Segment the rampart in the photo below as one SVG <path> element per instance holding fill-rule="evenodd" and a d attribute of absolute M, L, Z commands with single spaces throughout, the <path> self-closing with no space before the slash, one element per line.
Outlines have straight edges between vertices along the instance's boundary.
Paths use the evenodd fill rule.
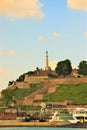
<path fill-rule="evenodd" d="M 26 82 L 30 84 L 33 83 L 37 83 L 42 82 L 46 79 L 48 79 L 48 76 L 31 76 L 25 75 L 24 83 L 25 82 Z"/>
<path fill-rule="evenodd" d="M 76 84 L 83 83 L 87 83 L 87 77 L 72 77 L 58 78 L 50 78 L 47 76 L 27 76 L 26 74 L 24 81 L 25 82 L 29 83 L 27 84 L 36 83 L 43 82 L 47 83 L 45 82 L 49 83 L 48 82 L 52 84 Z"/>
<path fill-rule="evenodd" d="M 82 77 L 78 78 L 72 77 L 68 77 L 66 78 L 61 78 L 49 79 L 48 81 L 46 80 L 45 82 L 49 82 L 49 84 L 76 84 L 83 83 L 87 83 L 87 77 Z"/>
<path fill-rule="evenodd" d="M 15 87 L 22 88 L 29 88 L 30 87 L 29 84 L 28 84 L 24 82 L 16 82 L 15 85 Z"/>

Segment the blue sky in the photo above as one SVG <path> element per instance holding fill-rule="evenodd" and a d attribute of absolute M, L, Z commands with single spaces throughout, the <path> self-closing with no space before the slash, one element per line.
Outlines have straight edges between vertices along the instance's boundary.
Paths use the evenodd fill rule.
<path fill-rule="evenodd" d="M 49 53 L 49 63 L 52 68 L 55 68 L 56 63 L 61 60 L 70 59 L 72 63 L 73 67 L 77 67 L 80 61 L 85 60 L 87 60 L 87 0 L 31 0 L 0 0 L 0 88 L 3 89 L 7 87 L 8 83 L 8 81 L 15 80 L 22 74 L 27 72 L 31 70 L 35 70 L 37 66 L 44 69 L 45 63 L 45 53 L 47 49 Z"/>

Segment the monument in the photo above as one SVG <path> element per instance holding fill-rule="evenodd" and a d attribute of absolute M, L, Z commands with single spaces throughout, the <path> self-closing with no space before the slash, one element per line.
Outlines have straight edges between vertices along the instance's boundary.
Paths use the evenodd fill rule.
<path fill-rule="evenodd" d="M 33 83 L 37 83 L 42 82 L 46 79 L 51 78 L 49 77 L 53 78 L 57 77 L 57 75 L 55 71 L 51 70 L 51 67 L 49 65 L 48 55 L 48 51 L 46 51 L 46 63 L 44 71 L 43 69 L 39 69 L 38 66 L 36 70 L 35 69 L 36 73 L 30 74 L 25 74 L 24 82 L 26 82 L 30 84 Z"/>
<path fill-rule="evenodd" d="M 49 66 L 48 55 L 48 51 L 46 51 L 46 64 L 45 69 L 46 71 L 50 71 L 51 69 Z"/>

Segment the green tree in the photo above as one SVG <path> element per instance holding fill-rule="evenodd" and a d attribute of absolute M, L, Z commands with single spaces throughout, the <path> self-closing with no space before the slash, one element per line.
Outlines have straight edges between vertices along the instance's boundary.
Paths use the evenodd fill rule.
<path fill-rule="evenodd" d="M 12 84 L 16 82 L 14 81 L 9 81 L 8 86 L 12 85 Z"/>
<path fill-rule="evenodd" d="M 18 79 L 15 81 L 21 81 L 19 82 L 24 81 L 25 75 L 25 74 L 21 75 L 20 75 Z"/>
<path fill-rule="evenodd" d="M 56 68 L 55 69 L 56 73 L 60 76 L 60 75 L 64 75 L 65 78 L 66 75 L 70 75 L 72 71 L 72 68 L 70 60 L 66 59 L 66 60 L 58 62 Z"/>
<path fill-rule="evenodd" d="M 24 81 L 25 76 L 26 74 L 29 75 L 36 74 L 37 73 L 36 69 L 35 71 L 30 71 L 19 76 L 17 80 L 16 81 L 20 82 Z M 9 82 L 10 84 L 12 83 L 10 82 Z"/>
<path fill-rule="evenodd" d="M 83 75 L 87 75 L 87 61 L 81 61 L 79 64 L 78 69 L 78 73 Z"/>

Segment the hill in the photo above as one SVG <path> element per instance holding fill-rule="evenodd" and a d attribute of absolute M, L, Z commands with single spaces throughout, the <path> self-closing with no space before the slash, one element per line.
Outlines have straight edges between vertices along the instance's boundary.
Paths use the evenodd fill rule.
<path fill-rule="evenodd" d="M 15 103 L 18 101 L 24 100 L 26 97 L 39 90 L 43 88 L 43 84 L 41 83 L 37 83 L 39 84 L 33 84 L 29 85 L 29 88 L 19 88 L 9 87 L 1 92 L 1 96 L 2 94 L 0 101 L 4 102 L 5 105 L 8 105 L 14 102 Z"/>
<path fill-rule="evenodd" d="M 65 84 L 58 85 L 54 84 L 50 84 L 50 87 L 49 84 L 45 83 L 44 84 L 42 83 L 39 83 L 35 84 L 31 84 L 29 88 L 23 89 L 25 88 L 8 88 L 2 91 L 2 98 L 0 100 L 4 102 L 5 103 L 10 104 L 8 103 L 12 104 L 10 103 L 14 102 L 16 106 L 17 105 L 19 104 L 16 103 L 20 101 L 19 105 L 28 105 L 26 106 L 31 105 L 33 104 L 30 104 L 30 101 L 33 101 L 31 102 L 38 104 L 36 105 L 41 104 L 38 102 L 64 102 L 66 100 L 68 101 L 69 100 L 75 105 L 79 105 L 77 104 L 83 105 L 87 104 L 87 83 L 73 84 L 67 84 L 63 85 Z M 50 93 L 49 90 L 50 89 L 55 87 L 56 86 L 55 92 L 53 89 Z M 37 94 L 38 96 L 39 94 L 39 98 L 35 98 Z M 40 98 L 41 93 L 43 96 L 43 98 Z M 26 102 L 25 104 L 23 103 Z"/>
<path fill-rule="evenodd" d="M 59 85 L 54 93 L 48 94 L 47 93 L 42 101 L 47 102 L 48 102 L 48 98 L 49 100 L 49 102 L 65 102 L 63 101 L 68 100 L 72 101 L 73 104 L 81 104 L 82 105 L 87 104 L 87 83 L 82 83 L 78 84 L 71 84 L 63 85 Z"/>

